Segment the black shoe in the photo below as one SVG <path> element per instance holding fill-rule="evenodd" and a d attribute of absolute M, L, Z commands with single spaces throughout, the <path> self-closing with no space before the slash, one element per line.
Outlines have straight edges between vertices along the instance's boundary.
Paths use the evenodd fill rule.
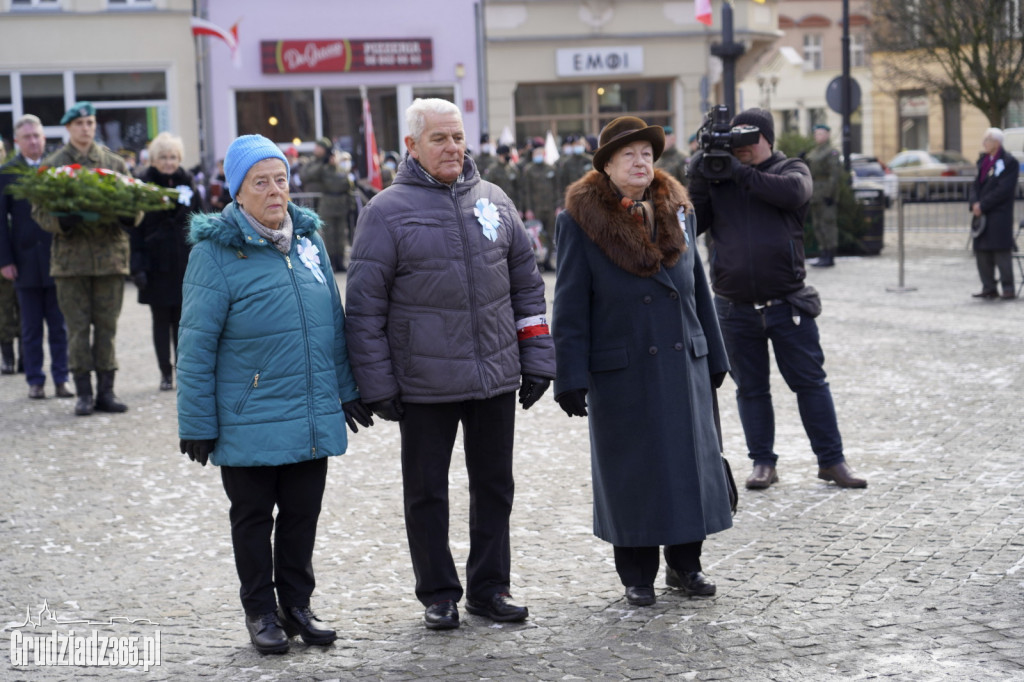
<path fill-rule="evenodd" d="M 832 267 L 835 265 L 832 253 L 828 251 L 822 251 L 819 256 L 811 265 L 814 267 Z"/>
<path fill-rule="evenodd" d="M 715 584 L 708 580 L 704 574 L 699 571 L 685 572 L 679 572 L 671 567 L 666 567 L 666 585 L 683 591 L 689 596 L 711 596 L 715 594 L 717 589 Z"/>
<path fill-rule="evenodd" d="M 270 612 L 252 617 L 246 616 L 246 624 L 252 643 L 260 654 L 282 654 L 288 651 L 290 646 L 288 638 L 275 612 Z"/>
<path fill-rule="evenodd" d="M 298 634 L 307 645 L 329 645 L 337 639 L 336 631 L 329 628 L 307 607 L 282 607 L 278 612 L 279 619 L 286 633 L 290 637 Z"/>
<path fill-rule="evenodd" d="M 517 622 L 525 620 L 528 616 L 528 608 L 516 605 L 510 602 L 511 595 L 507 593 L 495 593 L 485 602 L 478 601 L 473 599 L 467 599 L 466 610 L 472 614 L 486 617 L 498 622 Z"/>
<path fill-rule="evenodd" d="M 745 484 L 747 489 L 766 489 L 779 480 L 775 466 L 770 464 L 754 464 L 751 475 L 747 479 Z"/>
<path fill-rule="evenodd" d="M 983 291 L 972 294 L 972 297 L 976 298 L 989 299 L 995 299 L 999 297 L 999 295 L 996 291 L 992 290 L 983 290 Z"/>
<path fill-rule="evenodd" d="M 41 384 L 39 385 L 30 385 L 29 388 L 28 397 L 31 399 L 45 399 L 46 395 L 45 394 L 44 386 Z"/>
<path fill-rule="evenodd" d="M 425 624 L 428 629 L 437 630 L 445 630 L 459 628 L 459 616 L 456 603 L 452 600 L 444 600 L 435 603 L 427 607 L 425 611 L 424 618 Z"/>
<path fill-rule="evenodd" d="M 171 373 L 162 373 L 161 380 L 159 386 L 159 390 L 164 391 L 169 391 L 174 389 L 172 377 Z"/>
<path fill-rule="evenodd" d="M 631 605 L 638 606 L 648 606 L 656 603 L 656 598 L 653 586 L 644 585 L 642 586 L 628 586 L 625 590 L 625 598 Z"/>
<path fill-rule="evenodd" d="M 60 383 L 56 383 L 55 388 L 55 396 L 59 398 L 70 398 L 75 397 L 74 391 L 72 392 L 68 383 L 66 382 L 62 382 Z"/>

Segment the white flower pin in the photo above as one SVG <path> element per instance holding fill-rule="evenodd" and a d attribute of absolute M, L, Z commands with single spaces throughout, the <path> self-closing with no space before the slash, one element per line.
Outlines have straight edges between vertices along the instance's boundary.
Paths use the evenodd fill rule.
<path fill-rule="evenodd" d="M 474 209 L 474 213 L 478 221 L 481 225 L 484 236 L 493 242 L 497 240 L 497 228 L 500 223 L 500 217 L 496 205 L 491 202 L 487 199 L 479 199 L 476 203 Z"/>
<path fill-rule="evenodd" d="M 302 237 L 297 245 L 297 250 L 300 260 L 314 275 L 319 283 L 326 284 L 325 278 L 321 270 L 320 265 L 319 251 L 318 247 L 311 242 L 308 237 Z"/>
<path fill-rule="evenodd" d="M 179 185 L 174 188 L 178 193 L 178 203 L 186 206 L 190 205 L 193 195 L 193 191 L 191 187 L 187 185 Z"/>

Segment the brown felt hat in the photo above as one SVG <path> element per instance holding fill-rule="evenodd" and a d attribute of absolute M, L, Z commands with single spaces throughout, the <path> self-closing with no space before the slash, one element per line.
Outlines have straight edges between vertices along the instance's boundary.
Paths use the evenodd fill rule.
<path fill-rule="evenodd" d="M 615 119 L 606 125 L 599 135 L 599 147 L 593 154 L 593 168 L 603 173 L 606 165 L 615 151 L 624 146 L 637 141 L 647 141 L 651 143 L 655 162 L 661 156 L 665 145 L 665 132 L 661 126 L 649 126 L 641 118 L 630 116 L 624 116 Z"/>

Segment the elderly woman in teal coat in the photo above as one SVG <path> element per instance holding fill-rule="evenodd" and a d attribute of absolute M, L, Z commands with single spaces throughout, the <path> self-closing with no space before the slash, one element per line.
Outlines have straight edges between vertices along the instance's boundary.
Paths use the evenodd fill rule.
<path fill-rule="evenodd" d="M 285 653 L 292 635 L 299 634 L 307 644 L 329 645 L 337 635 L 309 609 L 314 583 L 312 556 L 329 457 L 343 454 L 347 448 L 346 421 L 352 430 L 372 424 L 371 414 L 360 399 L 348 360 L 341 297 L 321 238 L 319 217 L 289 202 L 287 160 L 279 148 L 263 136 L 249 135 L 236 139 L 228 149 L 224 166 L 232 201 L 220 214 L 200 214 L 191 221 L 190 238 L 194 245 L 185 274 L 178 349 L 178 411 L 181 451 L 197 462 L 218 464 L 230 505 L 231 534 L 246 625 L 253 645 L 261 653 Z"/>
<path fill-rule="evenodd" d="M 713 414 L 713 391 L 730 368 L 711 296 L 695 243 L 695 219 L 685 188 L 669 174 L 652 168 L 665 146 L 663 129 L 629 116 L 615 119 L 602 130 L 593 170 L 567 189 L 565 209 L 558 217 L 558 257 L 552 327 L 556 350 L 555 399 L 569 416 L 589 416 L 595 535 L 613 545 L 615 565 L 629 603 L 640 606 L 656 603 L 654 584 L 658 572 L 660 548 L 664 546 L 667 584 L 691 596 L 711 596 L 717 588 L 703 573 L 700 560 L 704 538 L 732 526 L 729 495 Z"/>

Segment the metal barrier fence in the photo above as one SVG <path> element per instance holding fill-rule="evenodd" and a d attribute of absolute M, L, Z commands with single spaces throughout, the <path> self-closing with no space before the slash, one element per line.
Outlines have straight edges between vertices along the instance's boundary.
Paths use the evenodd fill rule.
<path fill-rule="evenodd" d="M 903 211 L 904 226 L 907 231 L 935 231 L 939 232 L 962 231 L 967 234 L 970 222 L 969 207 L 970 188 L 974 181 L 974 177 L 933 177 L 929 178 L 902 178 L 899 182 Z M 1019 223 L 1024 217 L 1024 177 L 1018 181 L 1017 199 L 1015 206 L 1015 223 Z M 886 212 L 886 231 L 898 225 L 897 204 L 895 200 Z"/>

